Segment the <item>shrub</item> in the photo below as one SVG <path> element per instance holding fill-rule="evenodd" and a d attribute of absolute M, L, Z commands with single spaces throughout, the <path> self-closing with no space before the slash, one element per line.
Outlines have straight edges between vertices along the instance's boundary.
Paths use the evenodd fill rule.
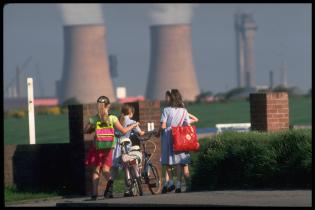
<path fill-rule="evenodd" d="M 292 130 L 278 133 L 269 133 L 251 132 L 245 133 L 229 132 L 225 132 L 203 142 L 194 167 L 194 172 L 192 178 L 192 185 L 194 190 L 206 190 L 226 188 L 248 188 L 285 187 L 311 187 L 312 154 L 311 145 L 311 134 L 310 130 Z"/>
<path fill-rule="evenodd" d="M 43 115 L 57 115 L 61 114 L 61 108 L 57 106 L 51 107 L 42 107 L 40 106 L 35 109 L 36 110 L 36 114 Z"/>
<path fill-rule="evenodd" d="M 60 107 L 56 106 L 57 107 L 51 107 L 47 109 L 47 113 L 53 115 L 60 115 L 61 111 Z"/>
<path fill-rule="evenodd" d="M 8 111 L 4 113 L 4 116 L 7 117 L 20 118 L 24 118 L 27 114 L 28 113 L 24 110 L 11 110 L 13 111 Z"/>

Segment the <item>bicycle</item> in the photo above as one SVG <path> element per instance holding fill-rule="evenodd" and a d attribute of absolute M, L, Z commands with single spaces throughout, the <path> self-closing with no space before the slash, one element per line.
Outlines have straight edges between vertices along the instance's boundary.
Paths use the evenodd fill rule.
<path fill-rule="evenodd" d="M 149 191 L 153 194 L 158 194 L 161 189 L 161 182 L 159 174 L 157 169 L 152 163 L 151 159 L 156 149 L 156 145 L 150 140 L 152 136 L 156 134 L 156 131 L 150 131 L 145 134 L 144 137 L 141 137 L 137 134 L 133 134 L 129 137 L 135 142 L 139 142 L 139 145 L 131 146 L 128 150 L 127 145 L 131 144 L 131 140 L 126 138 L 122 139 L 120 143 L 122 147 L 122 161 L 126 176 L 130 194 L 133 196 L 139 195 L 141 196 L 143 195 L 142 184 L 147 184 Z M 147 152 L 146 142 L 150 142 L 154 145 L 154 149 L 152 153 Z M 140 152 L 141 148 L 142 147 L 144 151 Z M 143 162 L 142 157 L 144 160 Z"/>

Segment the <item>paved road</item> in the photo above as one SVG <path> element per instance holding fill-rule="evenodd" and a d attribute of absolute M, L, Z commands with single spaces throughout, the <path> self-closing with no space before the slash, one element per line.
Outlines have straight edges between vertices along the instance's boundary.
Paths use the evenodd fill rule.
<path fill-rule="evenodd" d="M 156 206 L 184 206 L 188 207 L 217 206 L 276 206 L 292 207 L 294 206 L 311 207 L 312 205 L 312 190 L 268 190 L 264 191 L 260 190 L 239 190 L 237 191 L 213 191 L 195 192 L 175 194 L 176 193 L 171 193 L 160 195 L 152 195 L 148 194 L 141 196 L 125 198 L 120 194 L 115 194 L 115 198 L 109 199 L 104 199 L 100 197 L 97 201 L 90 201 L 89 197 L 67 198 L 59 198 L 44 200 L 11 204 L 6 204 L 6 206 L 46 206 L 69 207 L 75 207 L 79 206 L 82 207 L 97 206 L 101 207 L 109 206 L 118 207 L 145 206 L 149 207 Z"/>

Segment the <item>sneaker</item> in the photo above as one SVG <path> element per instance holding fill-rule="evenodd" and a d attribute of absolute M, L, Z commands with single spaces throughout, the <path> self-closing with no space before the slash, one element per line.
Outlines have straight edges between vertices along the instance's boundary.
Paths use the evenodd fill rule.
<path fill-rule="evenodd" d="M 111 180 L 110 179 L 107 183 L 106 188 L 104 192 L 104 198 L 113 198 L 113 181 Z"/>
<path fill-rule="evenodd" d="M 175 189 L 175 185 L 174 184 L 172 185 L 169 187 L 168 187 L 167 191 L 170 192 L 174 190 Z"/>
<path fill-rule="evenodd" d="M 179 188 L 178 187 L 175 191 L 175 193 L 181 193 L 181 189 Z"/>
<path fill-rule="evenodd" d="M 125 191 L 124 193 L 124 197 L 131 197 L 131 193 L 129 191 Z"/>
<path fill-rule="evenodd" d="M 164 194 L 168 193 L 167 192 L 167 187 L 165 185 L 162 189 L 161 193 Z"/>

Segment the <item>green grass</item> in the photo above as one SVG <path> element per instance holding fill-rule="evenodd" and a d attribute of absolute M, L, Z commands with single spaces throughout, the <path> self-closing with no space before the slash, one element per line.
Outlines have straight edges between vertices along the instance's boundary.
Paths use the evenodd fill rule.
<path fill-rule="evenodd" d="M 249 122 L 250 120 L 249 105 L 249 101 L 241 100 L 243 101 L 220 102 L 208 104 L 202 103 L 198 104 L 194 104 L 187 106 L 188 111 L 200 119 L 196 126 L 201 128 L 204 127 L 215 127 L 215 124 L 220 123 L 236 123 Z"/>
<path fill-rule="evenodd" d="M 14 187 L 5 187 L 4 191 L 5 195 L 5 202 L 10 202 L 26 200 L 35 199 L 48 198 L 58 196 L 58 194 L 53 192 L 52 193 L 34 192 L 30 192 L 20 191 L 18 190 Z"/>
<path fill-rule="evenodd" d="M 36 139 L 36 143 L 40 144 L 49 143 L 69 143 L 68 118 L 68 114 L 63 114 L 61 115 L 35 115 L 35 125 Z M 28 117 L 24 118 L 8 118 L 4 120 L 4 144 L 29 144 Z"/>
<path fill-rule="evenodd" d="M 289 110 L 290 124 L 295 125 L 311 125 L 312 123 L 312 98 L 310 97 L 305 97 L 299 96 L 301 97 L 293 97 L 289 98 Z"/>

